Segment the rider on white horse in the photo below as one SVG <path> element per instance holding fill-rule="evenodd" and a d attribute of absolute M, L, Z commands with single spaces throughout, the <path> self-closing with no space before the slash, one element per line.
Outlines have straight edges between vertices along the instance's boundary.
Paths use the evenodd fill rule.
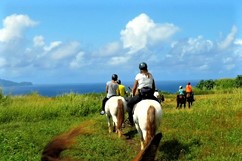
<path fill-rule="evenodd" d="M 105 113 L 105 104 L 109 98 L 113 97 L 111 96 L 116 96 L 117 94 L 116 92 L 118 88 L 118 83 L 116 82 L 118 78 L 118 75 L 117 74 L 113 74 L 112 76 L 112 80 L 107 82 L 106 85 L 106 90 L 107 96 L 103 99 L 102 104 L 102 111 L 99 113 L 102 115 L 106 114 Z"/>
<path fill-rule="evenodd" d="M 134 105 L 143 99 L 151 99 L 155 100 L 159 102 L 157 98 L 154 96 L 155 86 L 155 82 L 153 77 L 151 73 L 149 72 L 148 71 L 148 67 L 146 63 L 144 62 L 143 62 L 139 64 L 140 73 L 139 73 L 136 75 L 134 85 L 132 91 L 133 96 L 129 101 L 127 104 L 128 108 L 129 117 L 130 125 L 134 126 L 133 117 L 133 109 Z M 138 90 L 138 94 L 136 95 L 135 96 L 136 90 Z"/>

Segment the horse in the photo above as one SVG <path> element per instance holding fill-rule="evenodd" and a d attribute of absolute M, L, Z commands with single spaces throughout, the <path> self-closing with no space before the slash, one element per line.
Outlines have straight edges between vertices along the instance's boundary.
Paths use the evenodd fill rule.
<path fill-rule="evenodd" d="M 160 103 L 154 100 L 148 99 L 144 99 L 137 103 L 134 107 L 133 120 L 136 128 L 140 136 L 141 149 L 142 151 L 145 147 L 155 135 L 159 127 L 160 122 L 162 115 L 162 108 Z"/>
<path fill-rule="evenodd" d="M 182 108 L 182 104 L 183 105 L 185 109 L 186 105 L 186 96 L 184 95 L 177 95 L 177 100 L 176 98 L 177 102 L 177 105 L 176 110 L 178 108 Z"/>
<path fill-rule="evenodd" d="M 188 104 L 189 109 L 191 107 L 194 100 L 193 101 L 193 97 L 191 93 L 189 92 L 187 92 L 186 95 L 186 100 Z"/>
<path fill-rule="evenodd" d="M 109 132 L 110 134 L 112 131 L 111 122 L 111 118 L 112 116 L 113 126 L 113 131 L 117 133 L 120 138 L 122 135 L 122 125 L 124 122 L 125 112 L 127 109 L 127 104 L 125 98 L 121 96 L 111 96 L 113 97 L 109 98 L 105 105 L 105 111 L 107 118 L 108 122 L 108 126 Z"/>
<path fill-rule="evenodd" d="M 71 130 L 52 139 L 44 148 L 41 155 L 41 161 L 75 161 L 71 158 L 65 158 L 61 157 L 62 152 L 68 149 L 70 149 L 71 145 L 74 144 L 77 136 L 82 134 L 83 133 L 83 129 L 82 127 L 78 127 Z M 155 135 L 146 147 L 146 148 L 138 153 L 132 161 L 154 161 L 155 159 L 155 157 L 162 135 L 163 134 L 159 133 Z"/>

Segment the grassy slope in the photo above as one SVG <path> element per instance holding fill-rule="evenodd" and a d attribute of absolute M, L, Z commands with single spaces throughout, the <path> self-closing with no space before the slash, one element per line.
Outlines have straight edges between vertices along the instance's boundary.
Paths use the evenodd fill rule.
<path fill-rule="evenodd" d="M 126 127 L 123 132 L 131 138 L 124 137 L 120 139 L 114 134 L 108 134 L 107 123 L 105 116 L 99 115 L 103 94 L 97 94 L 77 95 L 72 93 L 61 97 L 52 98 L 42 97 L 35 94 L 25 96 L 11 97 L 0 100 L 0 161 L 23 161 L 23 160 L 36 161 L 40 160 L 40 155 L 44 147 L 53 137 L 69 130 L 77 126 L 82 126 L 84 130 L 84 134 L 78 137 L 77 141 L 73 148 L 62 154 L 86 160 L 125 161 L 129 161 L 138 153 L 140 146 L 139 141 L 139 137 L 134 128 Z M 157 160 L 242 160 L 242 140 L 241 136 L 242 126 L 242 89 L 228 93 L 224 92 L 219 94 L 199 95 L 195 96 L 196 101 L 191 109 L 176 110 L 175 95 L 165 95 L 166 100 L 163 104 L 163 119 L 159 130 L 163 132 L 163 137 L 157 153 Z"/>

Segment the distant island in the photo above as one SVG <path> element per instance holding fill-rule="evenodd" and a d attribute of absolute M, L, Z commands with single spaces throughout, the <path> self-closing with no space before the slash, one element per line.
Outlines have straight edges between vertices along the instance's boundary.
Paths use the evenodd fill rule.
<path fill-rule="evenodd" d="M 33 83 L 31 82 L 18 82 L 20 83 L 16 82 L 2 79 L 0 79 L 0 87 L 13 86 L 26 86 L 33 85 Z"/>

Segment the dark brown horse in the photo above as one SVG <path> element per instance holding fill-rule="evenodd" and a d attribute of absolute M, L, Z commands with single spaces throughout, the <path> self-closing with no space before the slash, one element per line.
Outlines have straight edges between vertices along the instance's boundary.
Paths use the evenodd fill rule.
<path fill-rule="evenodd" d="M 192 93 L 188 92 L 187 94 L 186 92 L 186 100 L 188 104 L 188 108 L 190 108 L 191 107 L 194 100 Z"/>
<path fill-rule="evenodd" d="M 182 108 L 182 104 L 183 105 L 185 109 L 186 105 L 186 99 L 185 95 L 177 95 L 177 100 L 176 98 L 177 102 L 177 106 L 176 109 L 179 108 L 179 109 Z"/>

